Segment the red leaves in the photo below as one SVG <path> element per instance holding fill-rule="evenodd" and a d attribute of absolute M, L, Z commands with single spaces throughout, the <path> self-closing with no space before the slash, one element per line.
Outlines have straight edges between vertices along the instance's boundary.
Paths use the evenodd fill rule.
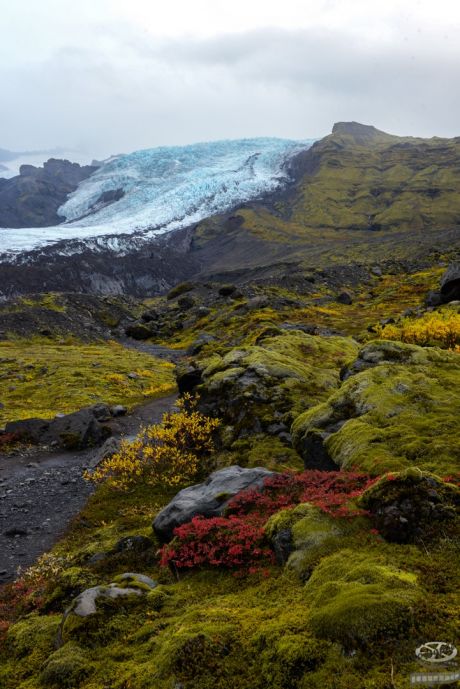
<path fill-rule="evenodd" d="M 273 553 L 269 548 L 263 546 L 263 522 L 232 515 L 228 517 L 216 517 L 208 519 L 201 517 L 194 517 L 191 522 L 175 528 L 176 539 L 173 544 L 164 546 L 162 550 L 161 561 L 162 566 L 172 564 L 177 568 L 189 568 L 205 565 L 231 568 L 248 566 L 262 561 L 266 564 L 273 562 Z"/>
<path fill-rule="evenodd" d="M 266 518 L 281 509 L 292 507 L 300 503 L 309 502 L 332 516 L 339 517 L 355 516 L 358 512 L 349 508 L 346 503 L 358 496 L 376 480 L 365 474 L 354 472 L 327 472 L 316 470 L 310 470 L 297 474 L 282 474 L 266 479 L 263 493 L 256 490 L 250 490 L 242 492 L 231 501 L 228 508 L 229 513 L 240 515 L 256 512 L 265 514 Z"/>
<path fill-rule="evenodd" d="M 21 615 L 40 608 L 43 603 L 43 591 L 46 581 L 42 581 L 34 587 L 21 580 L 0 587 L 0 642 L 3 641 L 10 625 Z"/>
<path fill-rule="evenodd" d="M 3 448 L 5 450 L 10 446 L 14 445 L 15 443 L 19 442 L 20 438 L 18 434 L 14 433 L 0 433 L 0 452 Z"/>
<path fill-rule="evenodd" d="M 207 566 L 245 569 L 249 572 L 258 571 L 260 566 L 274 563 L 274 554 L 264 540 L 264 524 L 271 515 L 283 509 L 293 507 L 300 503 L 309 502 L 333 517 L 351 517 L 363 514 L 362 510 L 350 507 L 349 502 L 358 496 L 376 480 L 358 472 L 326 472 L 311 470 L 299 474 L 289 473 L 277 475 L 266 479 L 263 491 L 251 489 L 242 492 L 230 501 L 227 510 L 227 516 L 210 518 L 195 517 L 191 522 L 175 528 L 175 540 L 162 548 L 161 559 L 162 566 L 172 565 L 177 569 Z"/>

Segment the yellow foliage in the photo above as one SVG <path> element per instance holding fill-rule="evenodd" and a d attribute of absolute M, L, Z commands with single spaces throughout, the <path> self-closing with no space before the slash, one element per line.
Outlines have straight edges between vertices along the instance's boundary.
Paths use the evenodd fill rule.
<path fill-rule="evenodd" d="M 143 429 L 133 441 L 122 440 L 120 451 L 100 464 L 93 473 L 86 473 L 85 478 L 97 482 L 107 479 L 109 484 L 115 488 L 125 488 L 134 483 L 141 481 L 154 485 L 160 484 L 173 487 L 192 480 L 207 469 L 207 459 L 214 448 L 213 433 L 220 421 L 205 416 L 196 409 L 197 400 L 187 395 L 177 403 L 179 412 L 164 414 L 161 424 L 151 425 Z"/>
<path fill-rule="evenodd" d="M 143 396 L 148 397 L 161 396 L 162 394 L 171 393 L 176 389 L 176 385 L 173 383 L 164 383 L 160 385 L 153 385 L 143 391 Z"/>
<path fill-rule="evenodd" d="M 451 308 L 446 310 L 426 313 L 421 317 L 416 319 L 406 317 L 396 324 L 389 324 L 383 327 L 379 327 L 377 334 L 380 339 L 395 340 L 425 346 L 438 346 L 460 352 L 460 314 Z"/>

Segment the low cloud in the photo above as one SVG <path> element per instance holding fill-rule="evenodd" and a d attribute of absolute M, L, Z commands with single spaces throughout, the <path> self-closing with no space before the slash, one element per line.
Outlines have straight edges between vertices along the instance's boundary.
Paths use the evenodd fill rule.
<path fill-rule="evenodd" d="M 315 28 L 308 30 L 266 29 L 199 40 L 191 38 L 161 40 L 139 30 L 113 25 L 86 39 L 84 46 L 61 47 L 45 60 L 0 67 L 2 102 L 0 147 L 19 149 L 69 146 L 87 150 L 90 155 L 99 156 L 146 147 L 223 138 L 272 135 L 293 138 L 306 138 L 328 134 L 335 120 L 359 120 L 397 134 L 458 136 L 460 49 L 439 34 L 405 38 L 403 33 L 377 41 L 367 39 L 365 34 Z"/>

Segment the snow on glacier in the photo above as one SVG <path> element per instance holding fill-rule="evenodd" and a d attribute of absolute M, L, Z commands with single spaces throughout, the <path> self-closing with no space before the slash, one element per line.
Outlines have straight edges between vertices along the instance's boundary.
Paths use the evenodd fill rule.
<path fill-rule="evenodd" d="M 136 234 L 144 239 L 195 223 L 213 214 L 226 211 L 240 203 L 249 201 L 276 189 L 288 179 L 287 162 L 292 156 L 309 147 L 313 140 L 299 141 L 270 138 L 258 138 L 197 144 L 180 147 L 159 147 L 119 156 L 106 162 L 89 178 L 83 181 L 58 212 L 65 220 L 64 224 L 45 228 L 2 229 L 0 252 L 17 253 L 45 246 L 60 240 L 90 240 L 93 245 L 117 246 L 112 236 Z M 123 189 L 124 195 L 120 200 L 102 207 L 98 201 L 103 193 Z"/>

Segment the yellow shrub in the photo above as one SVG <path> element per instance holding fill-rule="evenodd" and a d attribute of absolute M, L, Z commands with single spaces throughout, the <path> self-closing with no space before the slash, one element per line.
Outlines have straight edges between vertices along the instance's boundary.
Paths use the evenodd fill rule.
<path fill-rule="evenodd" d="M 164 414 L 161 424 L 145 427 L 133 441 L 122 440 L 120 451 L 100 464 L 92 474 L 86 473 L 85 478 L 97 482 L 107 479 L 110 485 L 116 488 L 125 488 L 139 480 L 154 485 L 160 484 L 172 487 L 192 480 L 208 469 L 208 458 L 214 447 L 213 432 L 220 423 L 216 420 L 205 416 L 196 409 L 196 401 L 187 395 L 177 403 L 179 412 Z"/>
<path fill-rule="evenodd" d="M 410 318 L 405 318 L 396 324 L 390 324 L 379 328 L 377 333 L 379 338 L 391 340 L 398 340 L 403 342 L 425 346 L 437 346 L 459 352 L 460 346 L 460 314 L 456 311 L 452 309 L 441 311 L 426 313 L 421 317 L 416 319 Z"/>

